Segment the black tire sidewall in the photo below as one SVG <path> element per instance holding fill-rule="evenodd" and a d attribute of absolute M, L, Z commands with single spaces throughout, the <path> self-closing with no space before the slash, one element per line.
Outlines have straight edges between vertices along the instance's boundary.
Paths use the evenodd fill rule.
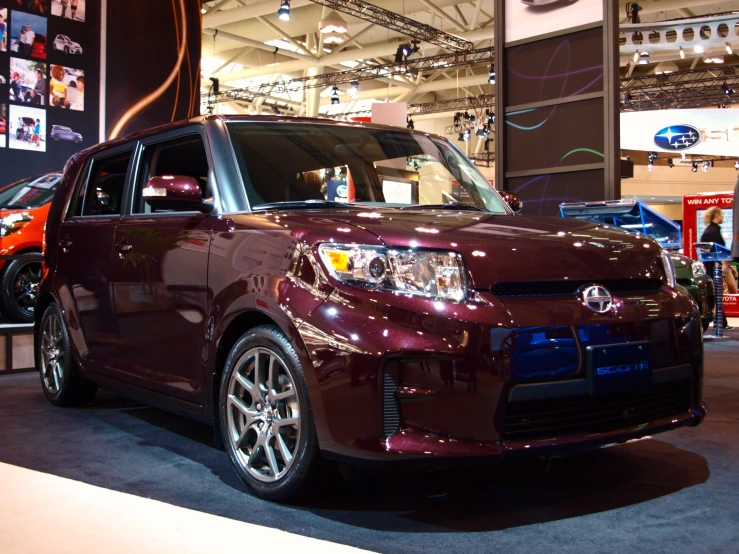
<path fill-rule="evenodd" d="M 239 477 L 259 496 L 267 500 L 280 501 L 294 500 L 302 496 L 310 487 L 309 479 L 316 474 L 314 470 L 319 458 L 317 441 L 307 384 L 297 355 L 287 339 L 278 328 L 271 326 L 260 326 L 249 331 L 236 342 L 229 354 L 222 373 L 219 394 L 219 414 L 222 437 L 225 448 Z M 281 357 L 295 384 L 300 406 L 300 435 L 293 464 L 285 476 L 273 483 L 265 483 L 257 480 L 241 467 L 230 439 L 226 408 L 229 383 L 237 362 L 244 353 L 255 347 L 262 347 L 270 349 Z"/>
<path fill-rule="evenodd" d="M 18 306 L 14 289 L 16 279 L 21 270 L 30 265 L 35 264 L 41 266 L 41 262 L 37 262 L 24 260 L 11 260 L 3 269 L 0 279 L 0 310 L 2 314 L 16 322 L 29 323 L 33 322 L 34 318 L 34 313 L 28 314 Z"/>

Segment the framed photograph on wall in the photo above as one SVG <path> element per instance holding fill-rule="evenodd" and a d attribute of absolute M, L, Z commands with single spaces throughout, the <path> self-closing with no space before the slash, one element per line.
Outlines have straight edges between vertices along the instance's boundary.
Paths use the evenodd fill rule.
<path fill-rule="evenodd" d="M 9 145 L 10 149 L 44 152 L 46 152 L 46 110 L 24 106 L 11 105 L 9 109 L 8 122 L 8 134 Z"/>
<path fill-rule="evenodd" d="M 85 82 L 84 71 L 66 67 L 59 65 L 52 65 L 50 69 L 49 92 L 49 105 L 53 107 L 78 111 L 84 111 L 84 98 Z"/>

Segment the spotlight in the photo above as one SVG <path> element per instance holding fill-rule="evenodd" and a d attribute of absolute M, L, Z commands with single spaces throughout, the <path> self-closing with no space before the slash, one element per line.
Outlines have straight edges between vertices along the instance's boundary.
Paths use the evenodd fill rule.
<path fill-rule="evenodd" d="M 202 9 L 201 7 L 201 14 L 203 14 L 203 15 L 207 13 L 207 9 L 203 7 Z"/>
<path fill-rule="evenodd" d="M 352 98 L 356 97 L 359 91 L 359 82 L 357 81 L 351 81 L 350 86 L 347 90 L 347 94 Z"/>
<path fill-rule="evenodd" d="M 464 118 L 469 122 L 471 122 L 475 120 L 475 116 L 474 114 L 470 114 L 467 112 L 464 113 Z"/>
<path fill-rule="evenodd" d="M 493 63 L 489 67 L 489 76 L 488 83 L 492 85 L 496 83 L 496 74 Z"/>
<path fill-rule="evenodd" d="M 653 169 L 653 165 L 652 161 L 650 161 L 647 166 L 648 171 L 651 171 Z"/>
<path fill-rule="evenodd" d="M 705 161 L 702 166 L 703 171 L 706 172 L 708 171 L 710 166 L 710 162 L 706 161 Z"/>
<path fill-rule="evenodd" d="M 494 112 L 492 112 L 492 113 L 488 110 L 486 114 L 488 119 L 488 126 L 491 126 L 495 124 L 496 117 Z"/>
<path fill-rule="evenodd" d="M 726 50 L 729 55 L 731 55 L 733 54 L 733 50 L 730 44 L 727 41 L 726 46 Z"/>
<path fill-rule="evenodd" d="M 730 87 L 725 83 L 724 83 L 722 87 L 722 89 L 723 93 L 727 96 L 732 96 L 730 95 L 734 94 L 735 90 Z"/>
<path fill-rule="evenodd" d="M 456 125 L 461 122 L 461 119 L 463 115 L 461 112 L 456 112 L 453 117 L 454 125 Z"/>
<path fill-rule="evenodd" d="M 290 21 L 290 4 L 289 0 L 282 0 L 279 8 L 277 12 L 278 19 L 285 21 Z"/>
<path fill-rule="evenodd" d="M 692 172 L 697 172 L 698 170 L 698 166 L 696 162 L 693 162 L 692 165 Z"/>
<path fill-rule="evenodd" d="M 461 142 L 465 140 L 463 132 L 460 132 L 457 140 Z"/>
<path fill-rule="evenodd" d="M 395 56 L 394 63 L 401 63 L 408 60 L 406 58 L 414 52 L 413 48 L 409 43 L 404 43 L 399 45 Z"/>
<path fill-rule="evenodd" d="M 704 48 L 702 45 L 698 45 L 698 44 L 694 46 L 694 53 L 699 54 L 703 53 L 704 52 Z"/>
<path fill-rule="evenodd" d="M 680 47 L 679 50 L 679 54 L 681 59 L 685 59 L 685 53 L 682 47 Z"/>
<path fill-rule="evenodd" d="M 471 137 L 471 133 L 469 129 L 466 129 L 463 134 L 464 139 L 465 141 L 469 141 Z"/>
<path fill-rule="evenodd" d="M 735 169 L 738 170 L 739 170 L 739 160 L 737 160 L 734 165 Z"/>
<path fill-rule="evenodd" d="M 633 58 L 634 63 L 637 63 L 639 60 L 639 52 L 637 51 L 635 51 Z"/>
<path fill-rule="evenodd" d="M 649 53 L 645 51 L 644 51 L 640 53 L 638 64 L 641 65 L 645 65 L 649 63 Z"/>
<path fill-rule="evenodd" d="M 331 99 L 331 103 L 332 105 L 336 105 L 340 103 L 339 95 L 339 91 L 338 87 L 334 86 L 332 89 Z"/>
<path fill-rule="evenodd" d="M 674 165 L 673 158 L 668 158 L 668 167 L 670 168 L 674 168 Z"/>
<path fill-rule="evenodd" d="M 633 24 L 640 23 L 640 19 L 639 12 L 643 9 L 640 5 L 635 2 L 631 4 L 630 13 L 631 23 Z"/>
<path fill-rule="evenodd" d="M 413 130 L 414 130 L 414 124 L 413 120 L 409 117 L 407 119 L 407 128 Z"/>

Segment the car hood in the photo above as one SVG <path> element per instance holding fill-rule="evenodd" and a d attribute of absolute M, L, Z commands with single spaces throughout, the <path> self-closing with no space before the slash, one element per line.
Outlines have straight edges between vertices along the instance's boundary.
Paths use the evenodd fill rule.
<path fill-rule="evenodd" d="M 319 218 L 316 213 L 296 212 L 279 214 L 281 224 L 288 228 L 302 227 L 301 238 L 310 243 L 324 240 L 375 244 L 379 242 L 391 247 L 440 249 L 459 252 L 463 257 L 473 286 L 479 290 L 486 289 L 496 283 L 523 281 L 582 280 L 589 281 L 662 277 L 659 245 L 650 239 L 621 230 L 582 221 L 517 215 L 497 215 L 480 212 L 463 212 L 444 210 L 369 210 L 363 211 L 322 211 Z M 317 227 L 313 233 L 305 227 Z"/>

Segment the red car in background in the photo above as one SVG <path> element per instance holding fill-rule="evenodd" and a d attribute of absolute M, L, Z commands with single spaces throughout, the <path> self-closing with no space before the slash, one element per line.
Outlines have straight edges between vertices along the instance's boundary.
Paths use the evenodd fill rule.
<path fill-rule="evenodd" d="M 48 174 L 15 182 L 0 189 L 0 255 L 7 255 L 41 253 L 44 230 L 50 205 L 61 177 L 61 172 Z M 33 321 L 37 289 L 41 276 L 42 264 L 40 260 L 28 259 L 0 260 L 0 314 L 14 322 L 25 323 Z"/>
<path fill-rule="evenodd" d="M 7 129 L 6 121 L 4 118 L 0 117 L 0 134 L 5 134 Z"/>

